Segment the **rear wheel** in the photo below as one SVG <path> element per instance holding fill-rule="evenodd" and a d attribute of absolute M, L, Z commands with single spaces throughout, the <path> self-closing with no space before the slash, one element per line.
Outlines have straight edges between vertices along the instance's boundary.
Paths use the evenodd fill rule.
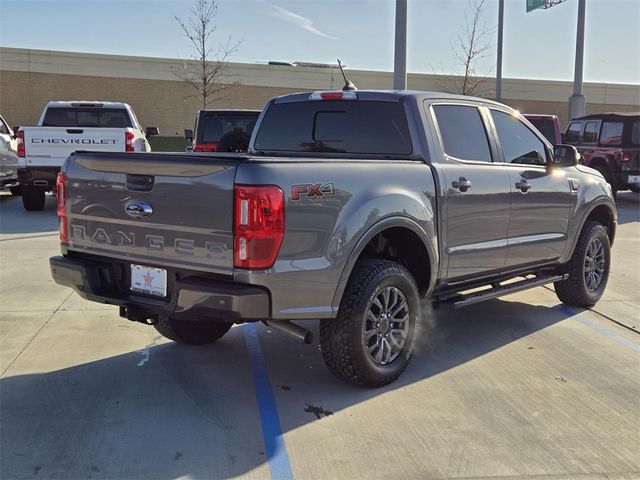
<path fill-rule="evenodd" d="M 10 187 L 10 189 L 9 189 L 12 196 L 20 196 L 22 193 L 22 187 L 21 185 L 17 185 L 17 186 Z"/>
<path fill-rule="evenodd" d="M 605 179 L 611 186 L 612 191 L 612 195 L 615 199 L 617 194 L 618 189 L 614 179 L 606 165 L 598 164 L 593 168 L 602 174 Z"/>
<path fill-rule="evenodd" d="M 567 267 L 568 279 L 554 284 L 555 290 L 558 297 L 563 303 L 586 308 L 594 305 L 603 295 L 607 284 L 610 266 L 610 245 L 607 231 L 603 225 L 589 220 L 584 226 L 571 259 Z"/>
<path fill-rule="evenodd" d="M 24 186 L 22 190 L 22 198 L 24 209 L 28 211 L 39 211 L 44 208 L 45 200 L 45 190 L 37 187 L 30 187 Z"/>
<path fill-rule="evenodd" d="M 635 193 L 640 193 L 640 185 L 634 184 L 629 187 L 630 190 Z"/>
<path fill-rule="evenodd" d="M 160 334 L 169 339 L 177 342 L 192 345 L 202 345 L 212 343 L 224 336 L 232 327 L 232 323 L 204 321 L 193 321 L 177 320 L 166 317 L 160 317 L 154 327 Z"/>
<path fill-rule="evenodd" d="M 365 259 L 357 264 L 346 288 L 337 318 L 322 320 L 320 326 L 320 338 L 323 357 L 329 370 L 338 377 L 352 384 L 374 387 L 379 387 L 390 383 L 399 377 L 406 368 L 412 355 L 415 335 L 420 313 L 419 295 L 415 280 L 405 267 L 389 260 Z"/>

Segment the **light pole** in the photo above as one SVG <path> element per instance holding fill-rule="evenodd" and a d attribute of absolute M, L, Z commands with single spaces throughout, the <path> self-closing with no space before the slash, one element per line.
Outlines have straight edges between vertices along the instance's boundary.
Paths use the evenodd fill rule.
<path fill-rule="evenodd" d="M 502 92 L 502 62 L 503 40 L 504 12 L 504 0 L 499 0 L 498 13 L 498 29 L 497 52 L 496 81 L 496 100 L 501 102 Z"/>
<path fill-rule="evenodd" d="M 586 111 L 586 99 L 583 93 L 583 72 L 584 50 L 585 7 L 586 0 L 578 0 L 578 10 L 577 27 L 576 48 L 573 95 L 569 98 L 569 120 L 585 115 Z"/>
<path fill-rule="evenodd" d="M 396 90 L 402 90 L 406 89 L 407 76 L 406 69 L 406 63 L 407 53 L 406 49 L 407 31 L 407 0 L 396 0 L 395 44 L 394 65 L 394 75 L 393 88 Z"/>

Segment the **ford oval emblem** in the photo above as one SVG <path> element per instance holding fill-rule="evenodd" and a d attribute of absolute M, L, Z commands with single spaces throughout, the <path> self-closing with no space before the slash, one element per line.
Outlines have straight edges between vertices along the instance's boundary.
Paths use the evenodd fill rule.
<path fill-rule="evenodd" d="M 154 212 L 151 206 L 145 202 L 141 201 L 128 201 L 125 206 L 125 210 L 128 215 L 137 218 L 142 218 L 149 217 Z"/>

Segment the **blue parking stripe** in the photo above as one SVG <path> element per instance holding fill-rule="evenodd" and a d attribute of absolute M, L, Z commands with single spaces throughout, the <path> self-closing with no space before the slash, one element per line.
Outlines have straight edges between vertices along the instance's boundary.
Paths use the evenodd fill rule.
<path fill-rule="evenodd" d="M 256 327 L 254 323 L 246 323 L 243 328 L 253 376 L 257 402 L 268 463 L 272 480 L 288 480 L 293 478 L 287 452 L 282 434 L 279 416 L 275 399 L 269 378 Z"/>
<path fill-rule="evenodd" d="M 636 351 L 640 351 L 640 343 L 635 342 L 619 335 L 604 327 L 590 320 L 584 316 L 572 310 L 565 306 L 559 306 L 558 309 L 564 314 L 578 321 L 584 325 L 610 338 L 611 339 Z"/>

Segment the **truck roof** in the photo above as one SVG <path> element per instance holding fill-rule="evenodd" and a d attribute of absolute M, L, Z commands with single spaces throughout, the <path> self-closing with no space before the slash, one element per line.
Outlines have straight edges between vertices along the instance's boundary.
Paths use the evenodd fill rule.
<path fill-rule="evenodd" d="M 434 91 L 404 90 L 358 90 L 350 92 L 355 93 L 359 99 L 375 101 L 376 100 L 399 100 L 405 97 L 413 97 L 421 99 L 441 99 L 461 101 L 469 101 L 495 105 L 500 106 L 505 106 L 498 102 L 484 98 L 460 95 Z M 318 92 L 341 92 L 341 90 L 319 90 L 314 92 L 313 91 L 301 92 L 283 95 L 275 98 L 275 103 L 279 103 L 301 101 L 308 99 L 311 94 Z"/>
<path fill-rule="evenodd" d="M 65 107 L 70 108 L 80 106 L 99 106 L 107 108 L 130 108 L 128 104 L 122 102 L 118 102 L 97 100 L 68 100 L 66 101 L 51 101 L 47 103 L 46 108 L 53 107 Z"/>
<path fill-rule="evenodd" d="M 233 113 L 257 113 L 257 114 L 261 113 L 261 110 L 257 109 L 200 109 L 199 111 L 198 109 L 198 114 L 203 112 L 206 113 L 212 112 Z"/>
<path fill-rule="evenodd" d="M 575 118 L 572 120 L 595 119 L 601 119 L 605 118 L 610 119 L 619 118 L 640 117 L 640 112 L 606 112 L 604 113 L 596 113 L 583 116 Z"/>

